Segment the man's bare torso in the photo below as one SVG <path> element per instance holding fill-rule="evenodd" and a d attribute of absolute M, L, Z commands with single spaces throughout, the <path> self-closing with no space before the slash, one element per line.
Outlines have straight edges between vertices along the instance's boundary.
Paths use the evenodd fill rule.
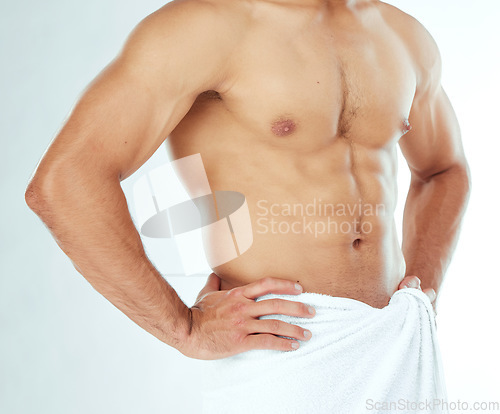
<path fill-rule="evenodd" d="M 218 91 L 209 91 L 200 95 L 191 109 L 166 141 L 175 159 L 200 152 L 213 190 L 231 190 L 243 193 L 247 199 L 252 221 L 254 242 L 248 252 L 214 270 L 222 280 L 221 289 L 232 288 L 268 276 L 300 281 L 306 291 L 355 298 L 377 307 L 385 306 L 404 274 L 405 264 L 398 240 L 393 216 L 397 195 L 397 143 L 410 128 L 408 119 L 416 87 L 416 78 L 410 51 L 392 24 L 394 19 L 406 19 L 405 15 L 388 5 L 378 2 L 360 2 L 351 8 L 342 3 L 328 2 L 321 6 L 294 5 L 283 2 L 260 1 L 241 5 L 241 13 L 247 13 L 244 41 L 234 52 L 228 65 L 229 79 Z"/>
<path fill-rule="evenodd" d="M 458 120 L 441 83 L 441 59 L 436 43 L 419 22 L 392 6 L 373 0 L 173 0 L 141 21 L 131 33 L 120 53 L 89 85 L 40 162 L 24 194 L 28 206 L 41 218 L 78 271 L 102 294 L 140 326 L 189 357 L 204 359 L 222 358 L 253 349 L 294 350 L 312 336 L 300 326 L 260 317 L 277 314 L 314 318 L 314 309 L 292 300 L 254 300 L 270 292 L 294 295 L 304 291 L 348 297 L 382 308 L 396 290 L 406 287 L 420 288 L 434 304 L 457 239 L 470 190 L 470 174 L 462 144 Z M 210 274 L 194 305 L 188 308 L 148 258 L 119 183 L 137 171 L 166 140 L 174 160 L 200 153 L 212 190 L 240 192 L 247 198 L 253 229 L 253 244 L 234 258 L 210 262 L 218 276 Z M 395 231 L 397 143 L 409 166 L 411 180 L 404 212 L 401 249 Z M 208 187 L 194 188 L 199 166 L 182 167 L 181 176 L 193 197 L 207 194 Z M 239 222 L 230 219 L 225 230 L 226 244 L 211 242 L 208 254 L 223 252 L 231 243 L 227 229 L 231 223 L 236 248 Z M 206 233 L 205 241 L 218 240 L 219 232 Z M 215 209 L 225 218 L 229 211 Z"/>

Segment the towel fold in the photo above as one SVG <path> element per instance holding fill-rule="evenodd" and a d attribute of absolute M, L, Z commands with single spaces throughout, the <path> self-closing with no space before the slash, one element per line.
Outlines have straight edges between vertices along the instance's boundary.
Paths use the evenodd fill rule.
<path fill-rule="evenodd" d="M 203 414 L 269 414 L 290 413 L 339 414 L 407 412 L 447 412 L 440 407 L 447 398 L 439 349 L 437 341 L 434 313 L 430 300 L 421 290 L 409 288 L 396 291 L 385 308 L 378 309 L 357 300 L 314 293 L 303 293 L 297 296 L 270 294 L 261 297 L 256 300 L 279 298 L 306 303 L 315 307 L 316 315 L 311 319 L 282 315 L 266 315 L 260 319 L 278 319 L 311 330 L 312 338 L 308 341 L 302 341 L 297 351 L 252 350 L 224 359 L 203 362 Z"/>

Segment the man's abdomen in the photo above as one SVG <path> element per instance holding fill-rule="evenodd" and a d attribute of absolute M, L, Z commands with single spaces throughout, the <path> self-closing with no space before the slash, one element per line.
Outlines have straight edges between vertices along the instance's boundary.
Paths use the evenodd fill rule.
<path fill-rule="evenodd" d="M 370 165 L 358 169 L 355 176 L 349 169 L 327 166 L 316 166 L 317 171 L 306 173 L 293 167 L 286 169 L 286 163 L 277 162 L 265 170 L 256 169 L 252 179 L 240 176 L 235 166 L 230 178 L 225 179 L 216 173 L 212 174 L 212 182 L 216 190 L 227 190 L 238 191 L 245 195 L 251 216 L 253 243 L 250 249 L 237 258 L 213 269 L 223 279 L 222 288 L 226 289 L 249 283 L 268 276 L 283 278 L 300 282 L 306 291 L 356 299 L 377 307 L 385 307 L 404 275 L 405 266 L 398 240 L 393 215 L 396 196 L 394 183 L 379 171 L 370 170 Z M 217 244 L 211 243 L 208 249 L 218 249 Z"/>

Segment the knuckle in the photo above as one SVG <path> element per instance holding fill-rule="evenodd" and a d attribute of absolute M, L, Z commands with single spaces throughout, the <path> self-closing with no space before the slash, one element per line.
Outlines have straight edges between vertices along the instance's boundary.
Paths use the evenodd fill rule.
<path fill-rule="evenodd" d="M 231 313 L 239 314 L 244 313 L 244 312 L 246 309 L 246 304 L 241 302 L 237 302 L 237 303 L 232 304 L 230 309 Z"/>
<path fill-rule="evenodd" d="M 271 309 L 275 314 L 280 313 L 281 307 L 281 302 L 278 300 L 273 300 L 271 304 Z"/>
<path fill-rule="evenodd" d="M 304 333 L 304 329 L 298 326 L 294 326 L 295 336 L 295 338 L 302 338 Z"/>
<path fill-rule="evenodd" d="M 244 318 L 238 317 L 236 317 L 231 320 L 231 322 L 232 326 L 240 328 L 243 328 L 246 324 L 246 322 Z"/>
<path fill-rule="evenodd" d="M 279 331 L 281 327 L 281 322 L 277 320 L 272 320 L 271 323 L 271 329 L 274 331 Z"/>
<path fill-rule="evenodd" d="M 242 292 L 242 289 L 240 287 L 236 287 L 236 288 L 231 289 L 228 293 L 229 296 L 233 297 L 237 297 L 241 296 Z"/>

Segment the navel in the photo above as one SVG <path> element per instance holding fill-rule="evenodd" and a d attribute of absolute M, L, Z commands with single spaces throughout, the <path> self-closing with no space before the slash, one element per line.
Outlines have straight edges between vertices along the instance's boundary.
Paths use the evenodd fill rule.
<path fill-rule="evenodd" d="M 280 136 L 286 136 L 291 134 L 295 131 L 296 127 L 296 125 L 294 121 L 290 119 L 281 119 L 283 120 L 278 120 L 272 123 L 271 128 L 271 130 L 275 135 Z"/>

